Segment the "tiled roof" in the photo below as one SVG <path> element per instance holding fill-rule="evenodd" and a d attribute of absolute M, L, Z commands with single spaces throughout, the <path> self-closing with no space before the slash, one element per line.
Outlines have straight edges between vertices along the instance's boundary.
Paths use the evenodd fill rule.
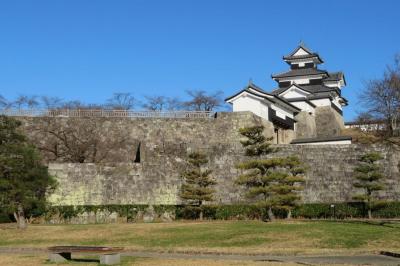
<path fill-rule="evenodd" d="M 323 63 L 324 62 L 318 54 L 314 53 L 312 54 L 305 55 L 293 56 L 285 56 L 284 55 L 283 60 L 288 61 L 288 64 L 291 61 L 306 59 L 308 59 L 317 58 L 319 63 Z"/>
<path fill-rule="evenodd" d="M 344 78 L 342 77 L 344 76 L 342 72 L 331 72 L 327 74 L 330 75 L 324 80 L 329 81 L 338 81 Z"/>
<path fill-rule="evenodd" d="M 303 44 L 305 43 L 300 43 L 299 46 L 298 46 L 288 55 L 284 57 L 290 57 L 294 55 L 299 49 L 303 49 L 305 51 L 309 54 L 313 54 L 313 52 L 308 48 Z"/>
<path fill-rule="evenodd" d="M 276 99 L 277 100 L 284 103 L 297 110 L 301 110 L 300 109 L 292 104 L 284 98 L 274 94 L 269 93 L 265 91 L 258 86 L 251 82 L 239 92 L 225 99 L 225 101 L 229 101 L 231 99 L 237 96 L 243 92 L 247 92 L 256 96 L 262 97 L 274 103 L 276 103 Z M 272 97 L 270 98 L 262 95 L 258 95 L 250 91 L 250 89 L 252 89 L 260 93 Z"/>
<path fill-rule="evenodd" d="M 302 68 L 298 69 L 294 69 L 287 72 L 280 73 L 278 74 L 272 75 L 272 78 L 279 78 L 292 77 L 299 76 L 318 75 L 328 75 L 328 72 L 324 70 L 320 70 L 315 68 Z"/>
<path fill-rule="evenodd" d="M 339 94 L 341 93 L 337 90 L 339 89 L 329 87 L 322 85 L 300 85 L 296 84 L 296 86 L 303 90 L 313 94 L 320 92 L 331 92 L 333 91 L 338 93 Z M 271 93 L 275 95 L 278 95 L 285 91 L 292 86 L 291 84 L 291 86 L 282 88 L 278 88 L 272 91 Z"/>

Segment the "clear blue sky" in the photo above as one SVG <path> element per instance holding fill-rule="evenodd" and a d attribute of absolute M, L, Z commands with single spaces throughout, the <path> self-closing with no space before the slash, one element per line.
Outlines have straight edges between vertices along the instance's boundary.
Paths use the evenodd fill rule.
<path fill-rule="evenodd" d="M 287 66 L 281 59 L 283 55 L 288 53 L 302 40 L 312 49 L 320 53 L 325 62 L 322 68 L 332 71 L 342 70 L 345 74 L 348 86 L 342 91 L 351 103 L 344 111 L 346 120 L 351 120 L 360 108 L 357 102 L 357 95 L 363 88 L 363 81 L 380 76 L 386 64 L 392 61 L 393 55 L 400 50 L 400 1 L 363 1 L 345 0 L 325 1 L 207 0 L 130 0 L 126 1 L 76 0 L 37 0 L 25 1 L 13 0 L 0 2 L 0 94 L 8 98 L 13 98 L 20 94 L 57 96 L 68 100 L 77 99 L 88 103 L 103 102 L 114 92 L 132 92 L 138 98 L 149 95 L 183 96 L 186 89 L 222 90 L 227 97 L 242 88 L 250 78 L 264 89 L 270 90 L 276 86 L 269 75 L 285 70 Z"/>

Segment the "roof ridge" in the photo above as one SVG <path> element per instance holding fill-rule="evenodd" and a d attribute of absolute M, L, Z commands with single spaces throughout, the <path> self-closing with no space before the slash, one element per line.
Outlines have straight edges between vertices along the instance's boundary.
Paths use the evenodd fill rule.
<path fill-rule="evenodd" d="M 299 44 L 289 55 L 289 56 L 293 56 L 300 48 L 307 52 L 309 54 L 313 54 L 314 52 L 312 50 L 305 46 L 304 42 L 300 41 L 302 42 L 300 43 Z"/>

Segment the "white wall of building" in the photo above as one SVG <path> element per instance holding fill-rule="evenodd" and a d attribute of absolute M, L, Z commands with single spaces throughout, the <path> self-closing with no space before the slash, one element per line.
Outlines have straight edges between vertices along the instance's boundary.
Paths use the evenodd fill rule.
<path fill-rule="evenodd" d="M 331 106 L 331 102 L 330 99 L 326 98 L 324 99 L 309 100 L 312 102 L 312 103 L 318 107 L 325 106 Z"/>
<path fill-rule="evenodd" d="M 283 96 L 285 98 L 296 98 L 305 97 L 311 93 L 309 93 L 304 91 L 297 88 L 298 87 L 293 86 L 292 87 L 280 94 L 279 96 Z"/>
<path fill-rule="evenodd" d="M 274 104 L 272 104 L 271 106 L 271 110 L 272 109 L 276 111 L 276 115 L 281 118 L 284 119 L 287 117 L 291 118 L 293 119 L 294 117 L 292 113 L 288 112 L 278 105 Z"/>
<path fill-rule="evenodd" d="M 299 49 L 298 50 L 294 55 L 295 56 L 306 55 L 310 54 L 303 49 L 301 48 Z"/>
<path fill-rule="evenodd" d="M 282 82 L 289 81 L 293 81 L 292 84 L 295 83 L 300 85 L 303 84 L 309 84 L 310 77 L 302 76 L 298 77 L 293 77 L 283 78 L 279 80 Z M 321 76 L 318 76 L 318 78 L 313 78 L 316 79 L 320 79 L 322 78 L 322 74 Z"/>
<path fill-rule="evenodd" d="M 315 108 L 307 103 L 308 102 L 291 102 L 291 104 L 297 107 L 303 111 L 304 111 L 314 114 L 315 110 Z"/>
<path fill-rule="evenodd" d="M 342 107 L 340 103 L 339 102 L 340 97 L 339 99 L 339 97 L 335 97 L 335 98 L 332 102 L 333 104 L 341 110 L 342 110 Z"/>
<path fill-rule="evenodd" d="M 243 111 L 250 111 L 259 116 L 263 118 L 268 120 L 268 106 L 264 103 L 257 97 L 254 96 L 250 94 L 243 94 L 232 102 L 234 112 Z"/>

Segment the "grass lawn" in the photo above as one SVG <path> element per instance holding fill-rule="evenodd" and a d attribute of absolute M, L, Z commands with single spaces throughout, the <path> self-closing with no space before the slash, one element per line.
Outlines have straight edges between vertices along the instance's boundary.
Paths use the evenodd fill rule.
<path fill-rule="evenodd" d="M 253 261 L 216 260 L 194 259 L 164 259 L 142 258 L 123 257 L 121 261 L 121 266 L 129 265 L 140 266 L 189 266 L 248 266 L 296 266 L 296 263 L 271 262 Z M 56 263 L 50 263 L 45 255 L 20 255 L 16 254 L 8 255 L 0 254 L 0 265 L 26 266 L 27 265 L 31 266 L 42 265 L 75 265 L 96 266 L 100 263 L 89 260 L 98 259 L 97 257 L 84 257 L 84 259 L 90 261 L 72 261 L 64 263 L 54 264 Z"/>
<path fill-rule="evenodd" d="M 159 251 L 184 251 L 203 252 L 207 251 L 248 254 L 253 253 L 266 253 L 275 255 L 314 254 L 351 254 L 371 252 L 377 252 L 381 250 L 400 251 L 400 223 L 383 225 L 352 221 L 345 222 L 323 221 L 279 221 L 271 223 L 256 221 L 214 221 L 210 222 L 192 222 L 120 224 L 74 225 L 31 225 L 25 230 L 17 230 L 14 225 L 6 224 L 0 225 L 0 247 L 46 247 L 54 245 L 95 245 L 122 246 L 128 249 Z"/>

